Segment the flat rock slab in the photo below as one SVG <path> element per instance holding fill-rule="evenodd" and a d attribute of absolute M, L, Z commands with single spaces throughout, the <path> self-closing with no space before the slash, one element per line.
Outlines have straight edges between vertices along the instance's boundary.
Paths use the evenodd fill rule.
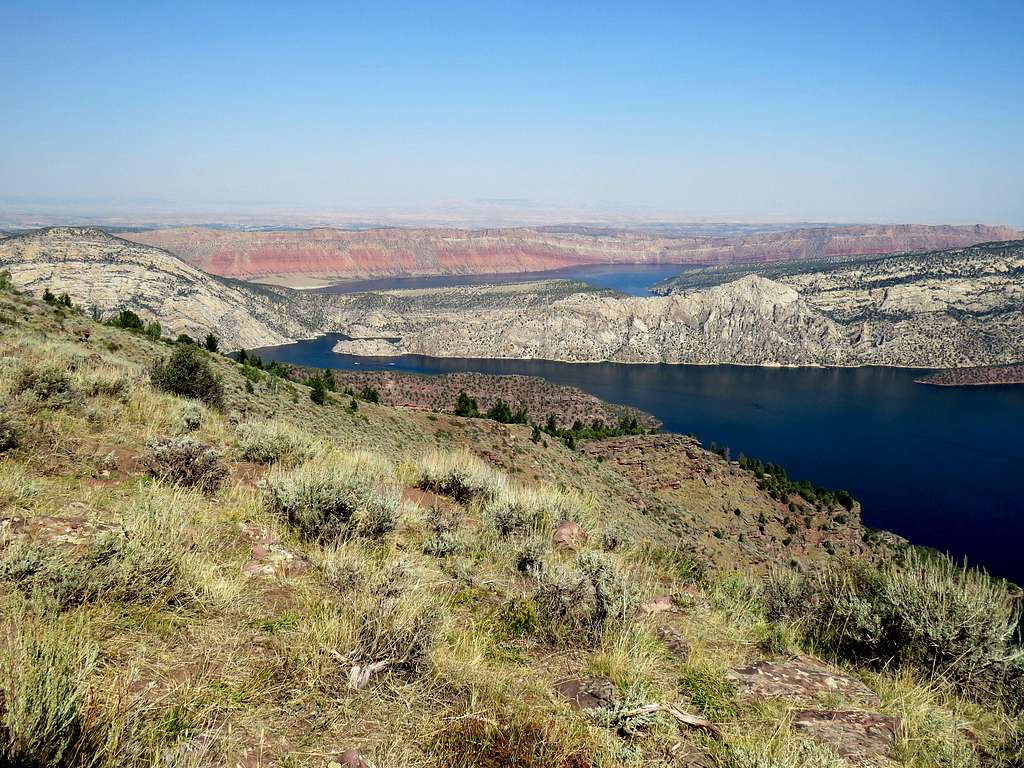
<path fill-rule="evenodd" d="M 746 667 L 730 670 L 726 676 L 736 683 L 742 692 L 750 696 L 795 698 L 805 700 L 814 700 L 823 695 L 830 695 L 876 707 L 880 702 L 878 696 L 860 680 L 833 671 L 820 661 L 805 655 L 794 659 L 783 661 L 758 661 Z"/>
<path fill-rule="evenodd" d="M 580 678 L 572 677 L 556 681 L 554 685 L 555 690 L 575 708 L 580 710 L 593 709 L 611 706 L 616 703 L 617 697 L 614 685 L 610 680 L 599 678 Z"/>
<path fill-rule="evenodd" d="M 100 534 L 108 532 L 123 534 L 123 529 L 119 527 L 91 521 L 83 517 L 75 516 L 54 516 L 16 517 L 0 519 L 0 534 L 25 539 L 41 546 L 51 546 L 61 548 L 76 548 L 85 546 Z"/>
<path fill-rule="evenodd" d="M 833 748 L 842 757 L 853 765 L 863 768 L 886 765 L 892 751 L 900 724 L 900 718 L 893 716 L 854 710 L 797 710 L 792 713 L 792 725 L 793 729 L 820 743 Z"/>

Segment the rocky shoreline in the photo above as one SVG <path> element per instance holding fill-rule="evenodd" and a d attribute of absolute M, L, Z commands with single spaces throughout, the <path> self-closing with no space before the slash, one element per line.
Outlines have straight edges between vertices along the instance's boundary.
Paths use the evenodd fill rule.
<path fill-rule="evenodd" d="M 1024 384 L 1024 363 L 1004 366 L 985 366 L 969 368 L 941 370 L 929 375 L 915 380 L 916 383 L 947 387 L 1013 385 Z"/>

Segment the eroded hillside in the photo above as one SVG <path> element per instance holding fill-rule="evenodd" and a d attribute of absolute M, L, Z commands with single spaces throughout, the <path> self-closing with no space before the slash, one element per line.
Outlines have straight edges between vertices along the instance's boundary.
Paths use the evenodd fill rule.
<path fill-rule="evenodd" d="M 808 228 L 730 237 L 663 236 L 630 230 L 610 230 L 595 236 L 582 227 L 579 231 L 519 229 L 462 230 L 454 229 L 379 229 L 352 231 L 325 228 L 300 231 L 245 231 L 196 227 L 164 229 L 126 233 L 125 238 L 164 249 L 205 271 L 230 277 L 249 278 L 283 277 L 356 278 L 414 275 L 479 274 L 537 271 L 594 263 L 732 264 L 818 258 L 841 255 L 944 249 L 1021 236 L 1009 227 L 896 225 L 858 225 L 854 226 Z"/>

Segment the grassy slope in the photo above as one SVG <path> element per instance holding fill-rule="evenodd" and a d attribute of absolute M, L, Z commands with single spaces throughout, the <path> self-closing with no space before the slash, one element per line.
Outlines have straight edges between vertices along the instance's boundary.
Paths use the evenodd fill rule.
<path fill-rule="evenodd" d="M 817 546 L 825 535 L 857 553 L 857 530 L 823 513 L 799 540 L 783 546 L 789 510 L 759 491 L 752 476 L 689 443 L 689 451 L 647 438 L 623 438 L 621 451 L 595 444 L 573 453 L 556 441 L 533 445 L 527 428 L 365 404 L 352 414 L 341 397 L 320 408 L 310 402 L 307 387 L 264 378 L 250 395 L 236 363 L 210 356 L 227 392 L 223 414 L 150 388 L 145 368 L 170 347 L 10 293 L 0 293 L 0 383 L 21 444 L 0 457 L 0 515 L 5 519 L 4 557 L 25 545 L 65 558 L 56 581 L 97 579 L 101 567 L 75 575 L 65 565 L 88 556 L 101 532 L 135 542 L 135 558 L 164 557 L 173 574 L 147 592 L 157 567 L 139 566 L 97 598 L 53 606 L 51 582 L 39 581 L 33 593 L 9 573 L 0 586 L 4 626 L 0 665 L 26 710 L 51 711 L 58 700 L 71 703 L 54 720 L 31 727 L 32 711 L 23 714 L 19 733 L 59 735 L 55 722 L 77 722 L 74 741 L 109 765 L 323 765 L 347 747 L 361 748 L 378 766 L 507 765 L 685 765 L 695 752 L 721 765 L 834 765 L 834 757 L 788 730 L 789 701 L 741 701 L 723 678 L 728 666 L 793 650 L 792 634 L 762 619 L 751 570 L 796 556 L 811 564 L 830 557 Z M 258 483 L 269 467 L 240 458 L 235 426 L 270 417 L 295 428 L 314 464 L 361 467 L 358 477 L 402 495 L 397 532 L 330 545 L 303 538 L 269 507 Z M 543 581 L 516 569 L 517 555 L 529 541 L 547 542 L 562 517 L 580 521 L 595 551 L 612 531 L 627 531 L 625 544 L 602 556 L 624 579 L 636 600 L 674 594 L 682 610 L 657 619 L 677 630 L 693 648 L 687 662 L 668 654 L 653 623 L 629 613 L 588 633 L 545 618 L 538 592 Z M 897 671 L 864 675 L 883 698 L 882 710 L 904 716 L 897 755 L 906 766 L 953 765 L 968 746 L 958 727 L 968 722 L 983 741 L 999 740 L 1004 721 L 934 684 Z M 725 742 L 714 743 L 658 714 L 632 737 L 635 720 L 592 718 L 569 709 L 552 691 L 552 682 L 568 674 L 597 674 L 613 680 L 625 706 L 672 701 L 721 723 Z M 219 491 L 205 493 L 154 480 L 145 471 L 148 439 L 183 433 L 186 415 L 203 414 L 193 437 L 222 452 L 232 474 Z M 498 501 L 454 499 L 414 488 L 446 460 L 469 468 Z M 253 555 L 252 528 L 309 565 L 295 576 L 244 575 Z M 66 405 L 19 392 L 24 370 L 64 370 L 71 385 Z M 533 518 L 529 533 L 504 536 L 495 529 L 495 508 L 523 499 Z M 371 649 L 385 658 L 413 659 L 376 674 L 362 691 L 348 685 L 352 664 L 370 661 Z M 547 556 L 551 572 L 572 574 L 576 554 L 552 549 Z"/>

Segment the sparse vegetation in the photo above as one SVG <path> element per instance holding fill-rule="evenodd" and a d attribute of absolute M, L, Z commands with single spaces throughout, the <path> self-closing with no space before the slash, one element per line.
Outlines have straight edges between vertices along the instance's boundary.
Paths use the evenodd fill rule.
<path fill-rule="evenodd" d="M 842 507 L 810 510 L 793 489 L 790 512 L 744 473 L 709 474 L 710 482 L 642 494 L 615 462 L 600 464 L 538 434 L 409 409 L 318 407 L 304 396 L 300 379 L 275 378 L 254 356 L 239 352 L 238 361 L 97 322 L 62 308 L 30 313 L 21 310 L 32 297 L 0 293 L 0 315 L 16 319 L 0 333 L 1 425 L 14 424 L 17 446 L 0 455 L 0 678 L 0 763 L 33 768 L 227 764 L 306 765 L 352 745 L 379 766 L 666 766 L 695 761 L 724 768 L 839 768 L 833 753 L 787 723 L 801 700 L 752 698 L 730 681 L 730 670 L 764 657 L 782 661 L 803 650 L 865 683 L 882 698 L 879 706 L 844 701 L 833 691 L 812 707 L 870 709 L 902 718 L 890 753 L 894 764 L 912 768 L 1014 764 L 1021 752 L 1019 714 L 1024 666 L 1016 653 L 1014 589 L 918 553 L 896 560 Z M 214 380 L 222 377 L 221 407 L 145 381 L 146 365 L 181 350 L 204 362 Z M 843 516 L 856 545 L 877 561 L 862 572 L 811 547 L 792 557 L 768 536 L 802 536 Z M 718 458 L 658 453 L 651 441 L 638 439 L 651 487 Z M 556 678 L 601 678 L 616 700 L 581 713 L 552 688 Z M 712 741 L 648 706 L 669 704 L 717 723 L 722 739 Z M 785 567 L 757 587 L 767 553 Z M 554 532 L 564 520 L 577 523 L 571 542 Z"/>

